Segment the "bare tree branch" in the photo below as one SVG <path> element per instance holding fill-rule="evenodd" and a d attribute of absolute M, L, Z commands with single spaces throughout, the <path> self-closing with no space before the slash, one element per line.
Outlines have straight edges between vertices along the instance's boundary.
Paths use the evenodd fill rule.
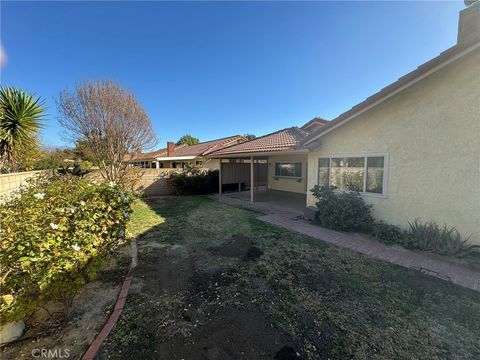
<path fill-rule="evenodd" d="M 102 175 L 107 181 L 119 181 L 125 175 L 126 169 L 125 158 L 134 153 L 150 149 L 157 143 L 150 119 L 132 93 L 110 80 L 92 82 L 79 83 L 73 91 L 65 90 L 58 95 L 57 104 L 60 115 L 60 123 L 67 131 L 72 141 L 85 140 L 100 164 Z"/>

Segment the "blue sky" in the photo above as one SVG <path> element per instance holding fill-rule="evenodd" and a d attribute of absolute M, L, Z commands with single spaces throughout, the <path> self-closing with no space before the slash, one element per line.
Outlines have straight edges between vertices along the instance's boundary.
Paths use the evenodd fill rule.
<path fill-rule="evenodd" d="M 464 7 L 463 1 L 449 2 L 83 2 L 1 2 L 1 41 L 7 53 L 7 62 L 1 73 L 1 84 L 19 86 L 44 98 L 47 106 L 46 126 L 42 133 L 43 143 L 50 145 L 65 145 L 57 118 L 55 98 L 62 89 L 71 88 L 76 82 L 99 78 L 108 78 L 120 83 L 134 92 L 151 118 L 161 146 L 168 140 L 176 140 L 186 133 L 199 137 L 202 141 L 234 134 L 252 133 L 260 135 L 286 127 L 300 125 L 316 116 L 331 119 L 456 43 L 458 12 Z"/>

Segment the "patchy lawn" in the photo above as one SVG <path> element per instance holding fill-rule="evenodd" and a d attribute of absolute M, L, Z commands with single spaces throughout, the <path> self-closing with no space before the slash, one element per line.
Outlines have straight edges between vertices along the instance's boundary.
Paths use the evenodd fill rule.
<path fill-rule="evenodd" d="M 480 359 L 480 294 L 425 275 L 320 242 L 259 221 L 256 213 L 218 203 L 204 197 L 151 198 L 135 204 L 131 232 L 139 234 L 139 261 L 125 309 L 120 320 L 101 351 L 100 358 L 123 359 L 335 359 L 398 359 Z"/>

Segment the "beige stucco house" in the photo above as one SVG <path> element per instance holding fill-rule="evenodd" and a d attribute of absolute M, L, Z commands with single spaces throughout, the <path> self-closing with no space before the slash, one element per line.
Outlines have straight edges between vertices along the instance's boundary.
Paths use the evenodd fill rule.
<path fill-rule="evenodd" d="M 367 202 L 373 204 L 375 218 L 403 226 L 416 218 L 454 226 L 474 243 L 480 243 L 480 2 L 476 2 L 461 11 L 457 44 L 329 122 L 322 121 L 299 128 L 287 129 L 210 154 L 222 161 L 220 191 L 225 191 L 225 184 L 238 183 L 238 189 L 249 188 L 249 201 L 261 198 L 260 188 L 281 192 L 274 195 L 277 200 L 284 194 L 297 194 L 296 201 L 304 201 L 303 206 L 315 206 L 315 199 L 310 191 L 315 185 L 331 185 L 343 190 L 358 190 Z"/>
<path fill-rule="evenodd" d="M 471 235 L 474 242 L 480 243 L 480 3 L 477 2 L 460 12 L 459 32 L 457 44 L 338 117 L 306 138 L 302 144 L 308 148 L 308 188 L 318 184 L 331 184 L 343 189 L 358 187 L 366 201 L 374 205 L 375 216 L 390 223 L 404 225 L 416 218 L 454 226 L 465 235 Z M 308 192 L 306 205 L 315 205 L 315 198 Z M 355 174 L 358 181 L 349 181 Z"/>

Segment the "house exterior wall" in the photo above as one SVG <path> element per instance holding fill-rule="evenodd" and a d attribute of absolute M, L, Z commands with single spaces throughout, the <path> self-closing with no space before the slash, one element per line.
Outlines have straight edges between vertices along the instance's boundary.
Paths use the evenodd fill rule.
<path fill-rule="evenodd" d="M 386 197 L 363 196 L 367 202 L 373 204 L 375 217 L 391 223 L 405 226 L 415 218 L 454 226 L 465 236 L 472 234 L 471 241 L 480 244 L 480 52 L 477 48 L 474 52 L 438 71 L 407 89 L 320 138 L 320 146 L 308 154 L 308 189 L 317 184 L 318 158 L 325 155 L 387 153 L 389 158 Z M 315 199 L 309 190 L 306 205 L 315 205 Z"/>
<path fill-rule="evenodd" d="M 177 164 L 176 168 L 182 168 L 181 164 L 183 163 L 191 165 L 196 165 L 197 161 L 202 161 L 202 168 L 212 170 L 218 170 L 220 165 L 219 159 L 196 158 L 192 160 L 175 160 L 171 161 L 171 160 L 158 161 L 159 165 L 156 165 L 157 161 L 151 160 L 147 161 L 143 161 L 144 165 L 142 167 L 142 161 L 132 162 L 132 166 L 144 168 L 150 168 L 155 169 L 160 167 L 160 163 L 164 165 L 160 168 L 163 168 L 168 169 L 173 168 L 173 163 Z M 145 167 L 145 163 L 149 163 L 149 167 Z"/>
<path fill-rule="evenodd" d="M 202 162 L 201 168 L 211 170 L 218 170 L 219 168 L 219 163 L 220 165 L 219 159 L 211 159 L 200 157 L 199 157 L 192 160 L 187 160 L 165 161 L 160 161 L 162 162 L 164 166 L 162 167 L 167 168 L 173 168 L 173 162 L 177 163 L 177 168 L 181 168 L 181 164 L 184 163 L 188 164 L 192 166 L 196 166 L 197 162 L 200 161 Z"/>
<path fill-rule="evenodd" d="M 273 190 L 290 191 L 288 192 L 305 193 L 306 191 L 307 167 L 307 156 L 303 155 L 293 155 L 289 156 L 285 155 L 284 156 L 278 155 L 280 156 L 268 156 L 268 188 Z M 302 177 L 299 179 L 295 178 L 277 177 L 275 175 L 275 162 L 302 162 Z"/>

